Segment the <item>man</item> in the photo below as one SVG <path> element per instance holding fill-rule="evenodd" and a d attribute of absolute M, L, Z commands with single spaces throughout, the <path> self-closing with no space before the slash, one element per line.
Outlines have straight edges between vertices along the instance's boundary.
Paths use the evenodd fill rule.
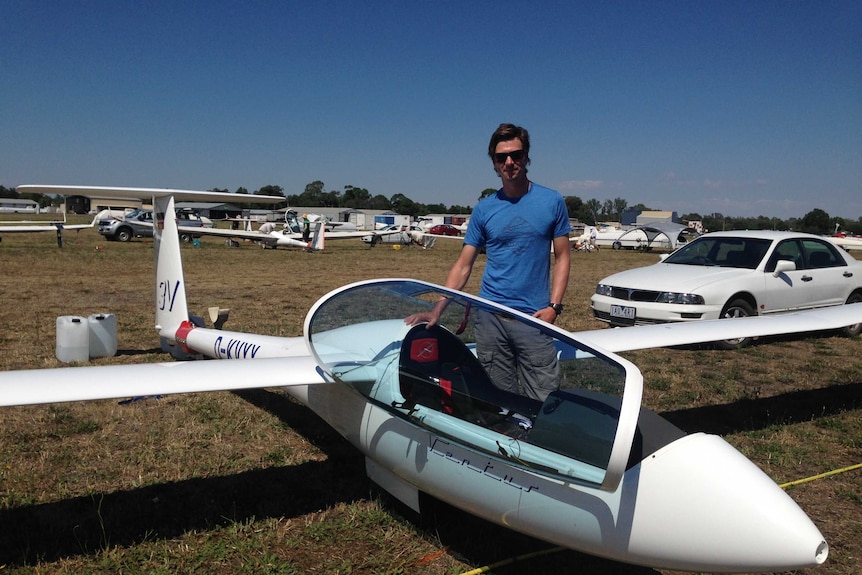
<path fill-rule="evenodd" d="M 479 296 L 531 315 L 552 324 L 562 311 L 562 301 L 568 284 L 570 257 L 568 237 L 570 228 L 565 201 L 558 192 L 531 182 L 528 178 L 530 139 L 526 129 L 512 124 L 501 124 L 491 137 L 488 153 L 502 186 L 495 194 L 479 202 L 472 214 L 462 249 L 446 280 L 445 286 L 461 291 L 468 281 L 481 248 L 485 247 L 487 259 Z M 478 313 L 476 317 L 477 355 L 494 383 L 501 388 L 542 400 L 560 384 L 555 349 L 550 338 L 529 327 L 496 314 Z M 410 316 L 406 320 L 409 325 L 426 321 L 431 325 L 437 322 L 447 303 L 444 299 L 431 312 Z M 551 271 L 549 247 L 552 243 L 554 254 L 553 275 Z"/>

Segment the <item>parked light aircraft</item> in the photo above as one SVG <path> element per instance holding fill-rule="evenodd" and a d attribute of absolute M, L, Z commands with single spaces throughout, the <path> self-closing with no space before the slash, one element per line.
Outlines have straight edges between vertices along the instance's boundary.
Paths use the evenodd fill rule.
<path fill-rule="evenodd" d="M 308 250 L 317 251 L 323 250 L 327 239 L 334 240 L 362 238 L 370 233 L 379 236 L 385 235 L 389 232 L 372 232 L 352 230 L 348 231 L 345 226 L 336 226 L 334 230 L 325 218 L 319 217 L 310 223 L 311 237 L 306 241 L 297 220 L 295 212 L 288 211 L 285 217 L 285 223 L 280 230 L 273 222 L 264 222 L 256 231 L 251 229 L 239 230 L 233 230 L 213 228 L 196 232 L 200 235 L 220 236 L 225 238 L 250 240 L 259 244 L 264 247 L 273 248 L 283 247 L 292 248 L 303 248 Z"/>
<path fill-rule="evenodd" d="M 855 250 L 862 250 L 862 237 L 857 236 L 837 235 L 828 236 L 828 239 L 846 251 Z"/>
<path fill-rule="evenodd" d="M 311 224 L 318 222 L 323 222 L 326 231 L 357 231 L 356 224 L 349 222 L 341 222 L 328 219 L 325 215 L 312 213 L 303 214 L 303 219 L 308 219 Z M 303 223 L 300 219 L 299 214 L 295 209 L 288 209 L 285 213 L 285 223 L 293 232 L 300 233 L 302 232 Z"/>
<path fill-rule="evenodd" d="M 616 227 L 600 223 L 595 226 L 585 225 L 584 230 L 581 236 L 573 238 L 577 243 L 589 242 L 591 229 L 595 228 L 596 232 L 595 245 L 599 247 L 612 247 L 613 244 L 625 230 Z"/>
<path fill-rule="evenodd" d="M 373 234 L 382 236 L 389 232 L 347 231 L 325 231 L 325 220 L 319 220 L 311 223 L 312 232 L 309 241 L 303 240 L 303 234 L 292 231 L 287 225 L 281 229 L 267 229 L 265 223 L 257 231 L 251 230 L 233 230 L 213 228 L 195 231 L 200 235 L 207 235 L 250 240 L 270 248 L 286 247 L 303 248 L 316 251 L 323 250 L 326 240 L 354 239 Z"/>
<path fill-rule="evenodd" d="M 635 366 L 612 352 L 720 339 L 838 328 L 862 320 L 862 304 L 781 316 L 570 333 L 487 300 L 424 282 L 407 279 L 370 280 L 342 287 L 321 298 L 306 315 L 303 337 L 276 337 L 193 326 L 189 319 L 173 193 L 150 190 L 159 224 L 155 234 L 155 321 L 158 334 L 188 351 L 218 360 L 243 359 L 247 361 L 204 361 L 12 371 L 3 373 L 0 406 L 250 388 L 277 385 L 318 414 L 365 455 L 368 476 L 403 503 L 420 512 L 420 491 L 482 518 L 559 545 L 615 560 L 659 568 L 716 572 L 781 571 L 822 564 L 829 552 L 821 533 L 794 501 L 756 466 L 717 435 L 686 434 L 641 405 L 642 376 Z M 475 359 L 474 320 L 477 313 L 494 313 L 551 337 L 560 365 L 560 388 L 542 401 L 498 390 Z M 443 296 L 451 301 L 437 327 L 405 325 L 405 316 L 431 308 Z"/>
<path fill-rule="evenodd" d="M 322 231 L 322 226 L 317 224 L 309 241 L 304 241 L 301 234 L 296 234 L 286 227 L 280 230 L 275 228 L 273 223 L 265 223 L 257 230 L 233 230 L 213 228 L 204 231 L 202 235 L 219 236 L 234 239 L 246 239 L 257 243 L 264 247 L 271 248 L 285 247 L 302 248 L 314 250 L 320 250 L 324 249 L 325 238 L 329 233 Z"/>
<path fill-rule="evenodd" d="M 0 235 L 20 233 L 56 232 L 58 247 L 62 247 L 63 239 L 62 232 L 70 230 L 79 231 L 83 229 L 95 227 L 102 214 L 97 214 L 89 224 L 66 224 L 66 215 L 64 212 L 62 222 L 56 221 L 40 223 L 34 222 L 28 223 L 0 224 Z M 0 237 L 1 242 L 3 237 Z"/>

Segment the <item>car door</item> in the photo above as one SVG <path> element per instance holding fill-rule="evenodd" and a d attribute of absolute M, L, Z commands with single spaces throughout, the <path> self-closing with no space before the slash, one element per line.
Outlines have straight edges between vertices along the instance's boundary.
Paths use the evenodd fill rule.
<path fill-rule="evenodd" d="M 817 293 L 817 284 L 806 266 L 802 243 L 797 238 L 780 241 L 774 249 L 764 270 L 765 290 L 764 296 L 757 299 L 761 314 L 775 313 L 815 307 L 819 299 Z M 786 260 L 795 263 L 796 269 L 788 271 L 783 271 L 777 275 L 773 273 L 779 260 Z"/>
<path fill-rule="evenodd" d="M 810 283 L 815 284 L 817 305 L 822 306 L 838 305 L 843 304 L 852 290 L 852 275 L 848 277 L 848 267 L 845 260 L 831 243 L 812 238 L 801 240 L 806 263 L 805 270 L 807 276 L 812 278 Z"/>
<path fill-rule="evenodd" d="M 127 220 L 132 226 L 136 236 L 152 236 L 153 214 L 151 211 L 141 211 L 135 216 L 134 220 Z"/>

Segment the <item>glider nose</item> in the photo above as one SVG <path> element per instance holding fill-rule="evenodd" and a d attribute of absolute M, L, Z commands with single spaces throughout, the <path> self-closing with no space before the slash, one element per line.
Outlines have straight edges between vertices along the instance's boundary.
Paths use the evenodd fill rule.
<path fill-rule="evenodd" d="M 815 553 L 815 561 L 817 565 L 824 563 L 828 557 L 829 549 L 828 543 L 824 540 L 822 540 Z"/>
<path fill-rule="evenodd" d="M 667 549 L 675 564 L 668 567 L 699 571 L 746 572 L 781 571 L 820 565 L 827 559 L 829 548 L 822 534 L 797 504 L 768 476 L 720 437 L 700 433 L 687 436 L 665 447 L 641 462 L 637 477 L 639 497 L 632 515 L 632 551 L 647 554 L 659 548 Z"/>

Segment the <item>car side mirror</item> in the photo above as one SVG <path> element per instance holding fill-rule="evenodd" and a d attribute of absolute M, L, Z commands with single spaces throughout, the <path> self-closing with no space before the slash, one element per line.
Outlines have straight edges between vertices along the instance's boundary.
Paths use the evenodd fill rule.
<path fill-rule="evenodd" d="M 796 266 L 794 262 L 790 260 L 786 260 L 782 259 L 777 262 L 775 268 L 773 272 L 773 277 L 778 277 L 782 273 L 796 270 Z"/>

